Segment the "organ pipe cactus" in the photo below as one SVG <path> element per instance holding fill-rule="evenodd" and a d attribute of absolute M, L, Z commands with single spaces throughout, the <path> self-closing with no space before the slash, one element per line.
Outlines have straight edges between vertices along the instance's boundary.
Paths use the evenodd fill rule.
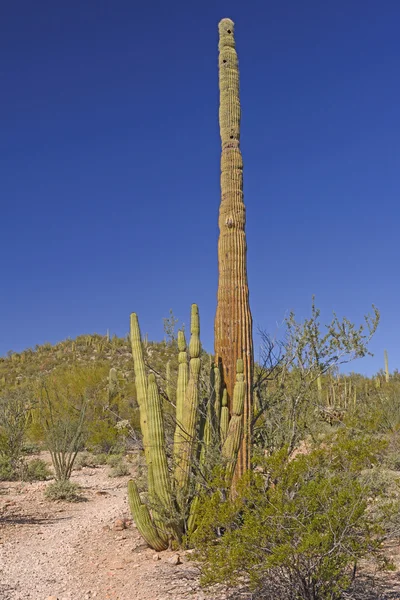
<path fill-rule="evenodd" d="M 250 431 L 253 408 L 253 398 L 252 387 L 254 360 L 252 333 L 252 318 L 250 310 L 247 274 L 247 250 L 245 230 L 245 207 L 243 199 L 243 163 L 240 147 L 240 127 L 241 113 L 239 93 L 239 80 L 238 59 L 235 47 L 234 24 L 230 19 L 223 19 L 219 24 L 219 79 L 220 99 L 219 116 L 221 143 L 221 198 L 219 216 L 218 262 L 219 272 L 216 315 L 215 320 L 215 350 L 216 360 L 222 368 L 223 381 L 227 390 L 227 398 L 230 415 L 233 409 L 233 393 L 235 382 L 237 360 L 243 358 L 246 387 L 243 414 L 243 439 L 238 460 L 236 478 L 240 477 L 250 466 Z"/>
<path fill-rule="evenodd" d="M 204 426 L 200 426 L 199 398 L 201 354 L 199 313 L 196 305 L 192 305 L 191 316 L 191 337 L 189 347 L 189 378 L 185 336 L 180 332 L 178 336 L 179 364 L 177 388 L 176 419 L 172 464 L 168 464 L 162 406 L 154 374 L 150 373 L 147 378 L 141 343 L 139 323 L 135 314 L 131 314 L 131 339 L 137 395 L 148 476 L 148 503 L 142 503 L 135 481 L 129 481 L 128 491 L 129 503 L 134 519 L 141 534 L 148 544 L 156 550 L 162 550 L 172 543 L 180 545 L 184 532 L 193 531 L 196 525 L 196 514 L 200 489 L 195 474 L 209 469 L 207 449 L 215 442 L 226 468 L 225 481 L 229 489 L 235 467 L 243 431 L 242 418 L 246 385 L 244 378 L 244 368 L 242 359 L 237 362 L 237 372 L 233 398 L 233 417 L 229 420 L 226 388 L 222 393 L 218 369 L 211 364 L 211 394 L 206 405 L 207 417 Z"/>
<path fill-rule="evenodd" d="M 194 448 L 196 428 L 198 419 L 199 397 L 199 379 L 201 363 L 200 358 L 200 340 L 199 336 L 200 326 L 198 308 L 196 304 L 192 305 L 191 320 L 191 337 L 189 347 L 190 358 L 189 369 L 190 373 L 185 395 L 184 408 L 178 418 L 177 424 L 180 428 L 180 440 L 177 446 L 175 454 L 175 480 L 182 496 L 187 494 Z"/>

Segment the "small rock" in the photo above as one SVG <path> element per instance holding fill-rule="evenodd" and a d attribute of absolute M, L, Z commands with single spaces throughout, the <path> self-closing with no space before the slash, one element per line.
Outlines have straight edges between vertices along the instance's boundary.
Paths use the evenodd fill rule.
<path fill-rule="evenodd" d="M 55 596 L 49 596 L 44 600 L 57 600 L 59 599 Z"/>
<path fill-rule="evenodd" d="M 125 529 L 125 524 L 124 520 L 120 519 L 117 519 L 114 524 L 114 529 L 118 531 L 123 531 L 121 530 Z"/>
<path fill-rule="evenodd" d="M 159 554 L 154 554 L 152 557 L 153 561 L 159 561 L 160 559 L 160 558 Z"/>
<path fill-rule="evenodd" d="M 168 559 L 168 562 L 173 565 L 176 566 L 180 564 L 182 564 L 181 561 L 179 554 L 176 554 L 174 555 Z"/>

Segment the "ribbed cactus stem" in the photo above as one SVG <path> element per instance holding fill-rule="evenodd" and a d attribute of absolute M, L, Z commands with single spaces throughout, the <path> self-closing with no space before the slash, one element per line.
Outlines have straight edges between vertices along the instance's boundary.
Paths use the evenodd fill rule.
<path fill-rule="evenodd" d="M 229 408 L 232 412 L 233 392 L 236 375 L 236 362 L 238 358 L 244 358 L 244 374 L 247 388 L 243 416 L 244 434 L 238 461 L 236 477 L 240 477 L 250 466 L 250 427 L 253 410 L 253 399 L 252 388 L 254 359 L 253 354 L 252 327 L 247 276 L 247 251 L 245 231 L 245 206 L 243 200 L 243 163 L 240 148 L 240 127 L 241 111 L 240 107 L 238 57 L 235 49 L 234 24 L 230 19 L 223 19 L 219 24 L 219 77 L 220 99 L 219 118 L 222 150 L 221 159 L 221 198 L 219 216 L 219 227 L 218 256 L 219 274 L 216 317 L 215 322 L 215 352 L 217 364 L 221 363 L 223 380 L 227 390 Z"/>
<path fill-rule="evenodd" d="M 386 383 L 388 383 L 390 378 L 389 369 L 388 357 L 388 353 L 386 349 L 384 351 L 385 370 L 385 379 Z"/>
<path fill-rule="evenodd" d="M 162 411 L 162 405 L 157 386 L 154 374 L 150 373 L 148 377 L 148 398 L 147 403 L 148 421 L 149 453 L 150 463 L 147 465 L 151 470 L 153 481 L 153 497 L 150 496 L 150 502 L 153 502 L 153 520 L 159 535 L 162 538 L 171 534 L 177 539 L 179 539 L 179 528 L 172 526 L 171 531 L 166 522 L 171 520 L 173 508 L 171 489 L 166 452 L 166 447 L 164 427 Z"/>
<path fill-rule="evenodd" d="M 168 361 L 166 367 L 166 393 L 169 401 L 171 402 L 173 397 L 173 394 L 171 380 L 171 365 L 170 361 Z"/>
<path fill-rule="evenodd" d="M 180 453 L 181 445 L 184 439 L 183 432 L 182 419 L 185 403 L 185 398 L 189 375 L 188 359 L 186 349 L 186 341 L 184 332 L 180 330 L 178 333 L 178 348 L 179 352 L 178 359 L 178 374 L 176 400 L 176 420 L 174 438 L 174 463 L 176 466 Z"/>
<path fill-rule="evenodd" d="M 150 373 L 148 377 L 148 432 L 150 443 L 149 448 L 155 493 L 157 501 L 161 502 L 165 508 L 169 507 L 171 503 L 171 493 L 166 452 L 165 436 L 162 412 L 162 407 L 154 374 Z"/>
<path fill-rule="evenodd" d="M 214 403 L 215 425 L 216 430 L 218 431 L 221 415 L 221 373 L 219 367 L 213 364 L 211 373 L 212 383 L 211 387 L 212 393 L 211 398 Z"/>
<path fill-rule="evenodd" d="M 227 436 L 229 424 L 229 412 L 228 401 L 227 390 L 225 389 L 223 390 L 222 399 L 221 413 L 220 424 L 220 433 L 221 441 L 223 444 Z"/>
<path fill-rule="evenodd" d="M 237 364 L 237 371 L 233 397 L 232 415 L 230 420 L 227 434 L 222 449 L 222 456 L 227 460 L 226 471 L 226 480 L 228 485 L 232 478 L 235 469 L 243 432 L 242 414 L 245 401 L 246 385 L 243 372 L 244 368 L 242 359 L 238 359 Z"/>
<path fill-rule="evenodd" d="M 198 309 L 197 305 L 193 304 L 191 312 L 191 338 L 189 346 L 190 355 L 189 378 L 185 396 L 184 409 L 181 415 L 181 424 L 180 438 L 175 450 L 175 479 L 181 503 L 185 503 L 188 490 L 190 474 L 191 473 L 196 430 L 198 418 L 199 392 L 199 379 L 201 362 L 200 359 L 200 325 Z"/>
<path fill-rule="evenodd" d="M 154 550 L 159 551 L 165 550 L 168 546 L 168 541 L 161 539 L 157 532 L 157 530 L 152 521 L 147 506 L 142 504 L 137 487 L 134 481 L 130 480 L 128 483 L 128 500 L 131 512 L 136 525 L 140 533 L 149 546 L 153 548 Z"/>
<path fill-rule="evenodd" d="M 317 380 L 318 398 L 320 403 L 322 400 L 322 379 L 321 375 L 318 375 Z"/>
<path fill-rule="evenodd" d="M 133 312 L 130 317 L 130 337 L 134 367 L 136 395 L 139 408 L 140 420 L 140 426 L 142 434 L 145 456 L 148 467 L 148 476 L 149 494 L 152 499 L 154 492 L 153 477 L 151 467 L 151 460 L 149 454 L 148 419 L 147 408 L 147 380 L 140 329 L 137 314 Z"/>
<path fill-rule="evenodd" d="M 115 368 L 111 368 L 109 372 L 108 383 L 108 397 L 110 403 L 117 395 L 118 393 L 118 378 L 117 371 Z"/>

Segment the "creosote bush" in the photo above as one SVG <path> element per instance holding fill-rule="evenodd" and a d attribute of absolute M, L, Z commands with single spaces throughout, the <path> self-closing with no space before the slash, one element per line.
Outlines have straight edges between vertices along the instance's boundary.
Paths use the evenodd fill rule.
<path fill-rule="evenodd" d="M 234 587 L 245 584 L 260 595 L 278 600 L 338 600 L 351 585 L 359 562 L 362 558 L 374 559 L 382 567 L 389 566 L 383 555 L 382 546 L 385 520 L 398 511 L 399 505 L 387 504 L 385 513 L 376 514 L 371 509 L 371 488 L 365 475 L 361 481 L 359 474 L 361 469 L 370 467 L 374 454 L 367 440 L 350 441 L 343 437 L 309 449 L 308 453 L 288 460 L 285 448 L 258 464 L 261 471 L 242 481 L 239 495 L 233 499 L 225 499 L 217 489 L 212 496 L 202 498 L 199 507 L 199 527 L 190 540 L 197 548 L 195 558 L 201 563 L 203 584 L 222 582 Z"/>
<path fill-rule="evenodd" d="M 109 477 L 122 477 L 130 474 L 130 469 L 126 462 L 122 460 L 121 460 L 115 463 L 114 463 L 109 472 Z"/>
<path fill-rule="evenodd" d="M 51 483 L 46 487 L 45 492 L 45 496 L 47 499 L 52 501 L 63 500 L 70 502 L 76 502 L 82 500 L 82 497 L 79 486 L 69 480 L 59 480 Z"/>
<path fill-rule="evenodd" d="M 50 470 L 46 462 L 39 458 L 35 458 L 23 464 L 24 465 L 22 471 L 22 479 L 25 481 L 44 481 L 53 476 L 53 474 Z"/>

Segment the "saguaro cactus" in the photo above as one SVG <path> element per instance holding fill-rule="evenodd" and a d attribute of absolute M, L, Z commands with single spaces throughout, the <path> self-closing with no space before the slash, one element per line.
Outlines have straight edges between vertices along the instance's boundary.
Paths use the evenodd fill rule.
<path fill-rule="evenodd" d="M 252 318 L 250 310 L 247 276 L 247 252 L 245 230 L 245 206 L 243 200 L 243 163 L 240 148 L 240 123 L 241 113 L 239 95 L 239 81 L 238 60 L 235 48 L 234 31 L 234 23 L 229 19 L 223 19 L 219 24 L 219 78 L 220 98 L 219 119 L 222 150 L 221 159 L 221 198 L 219 214 L 219 227 L 218 256 L 219 274 L 215 328 L 215 351 L 216 359 L 222 368 L 223 381 L 226 387 L 230 414 L 233 410 L 233 393 L 236 376 L 236 364 L 238 359 L 243 359 L 246 388 L 243 411 L 243 436 L 236 469 L 236 478 L 250 468 L 250 429 L 253 400 L 252 394 L 253 364 Z"/>
<path fill-rule="evenodd" d="M 384 350 L 385 371 L 385 381 L 388 383 L 390 379 L 389 368 L 388 358 L 388 354 L 387 350 Z"/>

